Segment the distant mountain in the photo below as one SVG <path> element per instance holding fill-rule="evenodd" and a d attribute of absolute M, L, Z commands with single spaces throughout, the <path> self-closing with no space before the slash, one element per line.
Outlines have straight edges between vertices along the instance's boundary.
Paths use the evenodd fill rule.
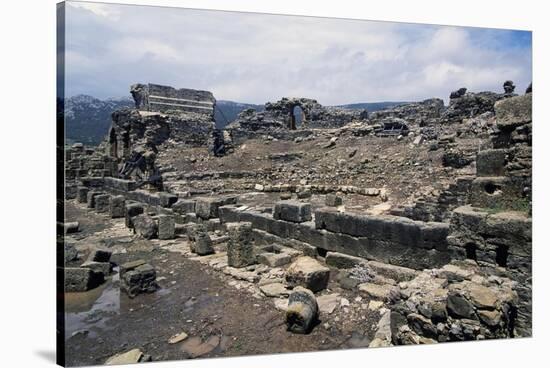
<path fill-rule="evenodd" d="M 264 111 L 264 105 L 259 105 L 244 103 L 222 100 L 216 101 L 215 119 L 217 128 L 222 128 L 236 119 L 239 113 L 246 109 L 252 108 L 258 111 Z"/>
<path fill-rule="evenodd" d="M 356 103 L 336 106 L 338 107 L 350 109 L 367 109 L 368 112 L 373 112 L 381 110 L 399 105 L 405 104 L 410 102 L 395 102 L 388 101 L 384 102 L 364 103 Z"/>
<path fill-rule="evenodd" d="M 134 107 L 134 102 L 130 97 L 124 98 L 111 98 L 106 100 L 102 100 L 86 95 L 78 95 L 65 99 L 65 127 L 67 143 L 76 142 L 80 142 L 90 145 L 96 145 L 100 143 L 106 135 L 111 124 L 111 115 L 113 111 L 123 108 Z"/>

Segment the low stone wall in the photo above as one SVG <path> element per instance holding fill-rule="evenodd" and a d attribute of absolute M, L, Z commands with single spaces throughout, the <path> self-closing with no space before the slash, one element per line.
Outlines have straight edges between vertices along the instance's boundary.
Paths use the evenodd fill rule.
<path fill-rule="evenodd" d="M 283 239 L 288 243 L 292 240 L 310 245 L 327 251 L 338 252 L 350 255 L 411 268 L 419 269 L 442 266 L 450 261 L 450 254 L 447 249 L 445 238 L 447 234 L 447 225 L 435 223 L 421 223 L 402 218 L 392 218 L 389 222 L 385 216 L 363 216 L 379 222 L 381 229 L 390 229 L 386 226 L 395 226 L 396 235 L 390 234 L 384 230 L 378 235 L 371 233 L 354 233 L 346 228 L 333 230 L 341 230 L 345 232 L 338 232 L 316 228 L 315 221 L 296 223 L 273 219 L 272 214 L 255 211 L 241 211 L 235 206 L 230 205 L 219 207 L 219 216 L 222 223 L 233 222 L 250 222 L 254 228 L 276 236 Z M 407 243 L 404 230 L 400 232 L 400 223 L 407 223 L 411 226 L 419 228 L 420 240 L 416 243 Z M 361 235 L 351 235 L 347 233 L 359 234 Z M 403 219 L 398 223 L 396 219 Z"/>
<path fill-rule="evenodd" d="M 493 266 L 500 266 L 502 271 L 508 277 L 518 282 L 517 291 L 520 298 L 516 328 L 521 336 L 531 336 L 531 308 L 532 292 L 531 288 L 532 270 L 532 219 L 526 215 L 519 212 L 508 212 L 492 213 L 487 210 L 466 206 L 456 208 L 451 219 L 450 234 L 448 238 L 449 246 L 455 259 L 462 259 L 469 258 Z"/>

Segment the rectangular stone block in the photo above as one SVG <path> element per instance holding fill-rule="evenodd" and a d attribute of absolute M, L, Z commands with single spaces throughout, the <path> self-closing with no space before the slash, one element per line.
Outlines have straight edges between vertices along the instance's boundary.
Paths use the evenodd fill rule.
<path fill-rule="evenodd" d="M 486 177 L 503 176 L 505 172 L 506 156 L 506 151 L 503 149 L 490 149 L 488 150 L 480 151 L 476 158 L 476 173 L 478 177 Z"/>
<path fill-rule="evenodd" d="M 229 239 L 227 248 L 228 264 L 229 266 L 237 268 L 245 267 L 255 263 L 255 258 L 253 250 L 253 244 L 252 227 L 251 223 L 245 222 L 233 223 L 227 224 L 230 239 Z"/>
<path fill-rule="evenodd" d="M 91 270 L 93 269 L 78 267 L 68 267 L 64 269 L 64 284 L 66 292 L 81 292 L 90 290 L 100 285 L 104 282 L 104 277 L 103 273 L 98 272 Z"/>
<path fill-rule="evenodd" d="M 232 196 L 225 196 L 227 197 L 213 198 L 198 198 L 195 205 L 195 211 L 198 217 L 204 219 L 216 218 L 219 217 L 218 211 L 219 207 L 230 204 L 236 204 L 236 197 Z"/>
<path fill-rule="evenodd" d="M 80 203 L 87 203 L 87 195 L 90 189 L 84 186 L 79 186 L 77 189 L 77 201 Z"/>
<path fill-rule="evenodd" d="M 144 213 L 144 208 L 143 204 L 134 202 L 130 203 L 126 203 L 125 208 L 125 223 L 128 228 L 133 228 L 133 219 L 134 217 Z"/>
<path fill-rule="evenodd" d="M 178 196 L 174 194 L 165 192 L 160 192 L 159 195 L 160 202 L 160 206 L 165 208 L 169 208 L 178 201 Z"/>
<path fill-rule="evenodd" d="M 99 213 L 108 213 L 110 209 L 110 195 L 106 194 L 102 194 L 95 196 L 95 198 L 94 209 Z"/>
<path fill-rule="evenodd" d="M 195 201 L 191 200 L 180 199 L 171 206 L 172 210 L 176 213 L 183 215 L 189 213 L 195 213 Z"/>
<path fill-rule="evenodd" d="M 104 193 L 97 191 L 89 191 L 87 194 L 87 208 L 95 208 L 95 198 L 100 195 L 104 194 Z"/>
<path fill-rule="evenodd" d="M 110 210 L 109 210 L 111 218 L 121 218 L 125 216 L 125 197 L 121 195 L 119 196 L 111 196 L 110 199 Z"/>
<path fill-rule="evenodd" d="M 175 221 L 173 216 L 167 215 L 158 215 L 158 238 L 162 240 L 167 239 L 173 239 L 175 235 Z"/>
<path fill-rule="evenodd" d="M 300 223 L 312 220 L 311 211 L 311 206 L 309 203 L 305 203 L 289 200 L 284 201 L 280 201 L 275 204 L 273 212 L 273 217 L 274 219 L 287 221 Z"/>

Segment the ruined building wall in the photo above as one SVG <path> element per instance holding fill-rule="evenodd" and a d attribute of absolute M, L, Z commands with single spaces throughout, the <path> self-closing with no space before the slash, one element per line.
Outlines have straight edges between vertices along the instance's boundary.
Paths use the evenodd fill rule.
<path fill-rule="evenodd" d="M 191 112 L 213 116 L 216 100 L 211 92 L 191 89 L 176 89 L 172 87 L 153 84 L 133 84 L 130 91 L 135 101 L 136 109 L 144 111 L 167 112 L 179 111 L 184 112 Z"/>

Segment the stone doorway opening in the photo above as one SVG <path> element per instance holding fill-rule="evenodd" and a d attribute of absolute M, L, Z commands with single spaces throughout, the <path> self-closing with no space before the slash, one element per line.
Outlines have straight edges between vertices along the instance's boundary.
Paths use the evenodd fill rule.
<path fill-rule="evenodd" d="M 298 105 L 295 105 L 291 110 L 290 129 L 293 130 L 299 128 L 304 120 L 305 116 L 303 109 Z"/>

